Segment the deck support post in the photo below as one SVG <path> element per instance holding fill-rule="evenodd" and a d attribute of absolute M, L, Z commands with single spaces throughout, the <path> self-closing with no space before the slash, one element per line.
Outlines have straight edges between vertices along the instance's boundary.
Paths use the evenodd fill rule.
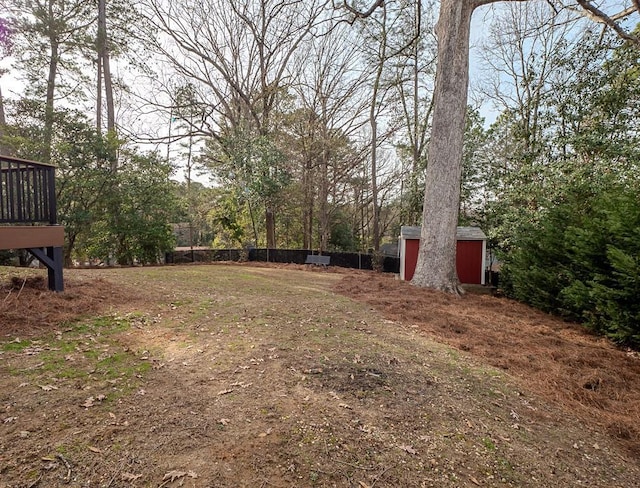
<path fill-rule="evenodd" d="M 45 248 L 28 248 L 28 251 L 32 254 L 42 263 L 48 268 L 48 286 L 50 290 L 58 292 L 64 291 L 63 272 L 63 248 L 50 246 Z"/>

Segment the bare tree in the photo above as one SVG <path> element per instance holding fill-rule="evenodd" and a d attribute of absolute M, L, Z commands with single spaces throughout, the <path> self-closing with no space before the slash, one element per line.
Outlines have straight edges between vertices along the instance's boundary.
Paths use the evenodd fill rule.
<path fill-rule="evenodd" d="M 156 47 L 177 74 L 196 86 L 196 91 L 202 96 L 201 103 L 210 107 L 210 119 L 204 124 L 206 136 L 219 138 L 225 127 L 241 128 L 262 137 L 268 137 L 273 129 L 273 114 L 279 105 L 290 76 L 288 69 L 292 57 L 323 19 L 326 9 L 324 0 L 298 1 L 254 0 L 243 2 L 228 0 L 215 0 L 176 2 L 165 2 L 161 0 L 147 0 L 150 18 L 161 34 Z M 266 202 L 265 215 L 268 248 L 276 247 L 275 230 L 275 209 Z"/>
<path fill-rule="evenodd" d="M 396 95 L 394 100 L 398 113 L 398 145 L 403 163 L 409 163 L 402 171 L 401 203 L 402 207 L 401 219 L 403 223 L 410 225 L 416 223 L 421 216 L 423 206 L 417 200 L 424 185 L 424 170 L 426 166 L 426 154 L 433 103 L 433 81 L 436 63 L 436 42 L 433 33 L 433 14 L 428 7 L 433 7 L 433 2 L 429 3 L 426 11 L 422 1 L 408 2 L 401 35 L 409 41 L 409 47 L 403 51 L 393 63 L 395 74 L 393 85 Z"/>
<path fill-rule="evenodd" d="M 379 28 L 375 57 L 375 71 L 373 75 L 370 107 L 369 116 L 369 122 L 371 134 L 370 156 L 371 168 L 371 194 L 373 209 L 373 225 L 372 232 L 374 253 L 379 251 L 380 245 L 380 211 L 378 189 L 378 155 L 379 135 L 378 122 L 379 112 L 383 103 L 385 92 L 383 85 L 383 72 L 388 59 L 389 54 L 388 35 L 388 13 L 387 4 L 385 3 L 381 6 L 382 14 L 378 24 Z"/>
<path fill-rule="evenodd" d="M 482 44 L 482 60 L 488 82 L 481 89 L 486 97 L 491 100 L 499 111 L 515 110 L 520 123 L 526 151 L 531 151 L 541 137 L 540 114 L 541 105 L 552 89 L 551 81 L 558 75 L 563 61 L 581 40 L 577 31 L 584 29 L 584 24 L 575 22 L 581 18 L 573 12 L 556 12 L 548 3 L 535 1 L 505 6 L 494 19 Z"/>
<path fill-rule="evenodd" d="M 366 88 L 366 73 L 361 61 L 359 48 L 352 34 L 346 27 L 339 26 L 310 40 L 304 52 L 298 54 L 292 70 L 298 74 L 292 85 L 300 106 L 293 129 L 294 145 L 298 147 L 303 193 L 303 235 L 304 247 L 313 247 L 314 220 L 318 220 L 318 246 L 321 251 L 326 251 L 329 243 L 332 217 L 342 201 L 340 187 L 350 180 L 359 163 L 360 156 L 349 142 L 361 129 L 366 122 L 368 95 Z"/>
<path fill-rule="evenodd" d="M 398 69 L 406 65 L 407 56 L 419 46 L 420 30 L 418 26 L 421 8 L 412 9 L 410 3 L 403 0 L 384 2 L 379 10 L 370 14 L 368 22 L 361 22 L 364 37 L 363 52 L 366 61 L 370 67 L 370 75 L 369 138 L 369 174 L 371 189 L 371 243 L 375 252 L 379 250 L 383 233 L 381 227 L 381 204 L 380 185 L 381 163 L 379 159 L 379 152 L 384 145 L 390 145 L 390 138 L 398 129 L 398 119 L 393 102 L 397 102 L 407 110 L 411 102 L 407 101 L 402 97 L 394 99 L 395 92 L 404 81 L 399 79 Z"/>

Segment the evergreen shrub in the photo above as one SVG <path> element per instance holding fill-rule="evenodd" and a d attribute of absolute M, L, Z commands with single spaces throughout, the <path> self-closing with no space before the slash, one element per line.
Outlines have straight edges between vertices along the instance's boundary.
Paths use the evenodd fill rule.
<path fill-rule="evenodd" d="M 622 184 L 617 184 L 597 192 L 575 189 L 545 213 L 539 222 L 517 236 L 515 248 L 505 260 L 505 292 L 514 298 L 547 312 L 581 322 L 592 330 L 605 335 L 619 344 L 640 348 L 640 240 L 640 198 L 637 191 Z"/>

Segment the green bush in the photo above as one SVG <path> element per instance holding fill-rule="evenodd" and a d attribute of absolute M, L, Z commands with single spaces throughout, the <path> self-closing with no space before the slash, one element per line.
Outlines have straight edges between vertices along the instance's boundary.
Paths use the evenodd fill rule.
<path fill-rule="evenodd" d="M 547 211 L 538 224 L 532 226 L 516 238 L 517 245 L 505 261 L 506 291 L 508 295 L 542 310 L 581 322 L 596 332 L 603 334 L 620 344 L 640 348 L 640 224 L 640 200 L 636 190 L 620 184 L 604 189 L 596 195 L 575 189 L 563 200 Z"/>

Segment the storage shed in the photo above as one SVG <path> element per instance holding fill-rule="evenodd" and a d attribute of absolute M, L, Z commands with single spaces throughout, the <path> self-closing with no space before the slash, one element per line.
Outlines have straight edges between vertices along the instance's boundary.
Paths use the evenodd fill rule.
<path fill-rule="evenodd" d="M 457 240 L 456 263 L 457 273 L 461 283 L 470 284 L 485 284 L 486 250 L 486 236 L 479 227 L 464 227 L 458 226 L 457 231 Z M 421 232 L 421 227 L 413 226 L 402 226 L 400 238 L 400 279 L 408 281 L 412 279 L 417 263 Z"/>

